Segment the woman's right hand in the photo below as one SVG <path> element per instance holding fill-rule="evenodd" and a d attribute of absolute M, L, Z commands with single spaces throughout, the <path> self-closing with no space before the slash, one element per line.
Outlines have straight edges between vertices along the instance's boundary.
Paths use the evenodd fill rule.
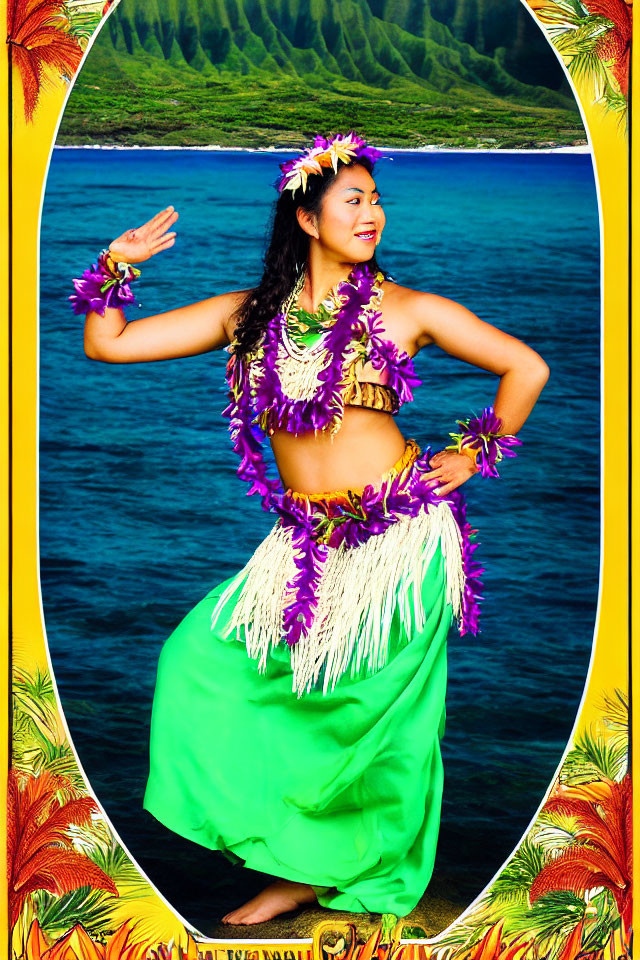
<path fill-rule="evenodd" d="M 175 241 L 176 232 L 167 232 L 168 228 L 178 219 L 179 213 L 174 210 L 173 206 L 169 206 L 155 215 L 151 220 L 139 227 L 128 230 L 112 242 L 109 247 L 110 254 L 114 261 L 137 263 L 145 261 L 155 254 L 172 246 Z"/>

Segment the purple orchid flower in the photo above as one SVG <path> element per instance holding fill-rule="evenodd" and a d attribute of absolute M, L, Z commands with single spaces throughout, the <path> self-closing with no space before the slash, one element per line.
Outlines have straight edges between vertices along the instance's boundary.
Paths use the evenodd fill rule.
<path fill-rule="evenodd" d="M 505 457 L 516 457 L 516 452 L 511 448 L 523 444 L 520 439 L 512 435 L 499 435 L 503 420 L 496 416 L 493 405 L 484 408 L 479 417 L 474 417 L 467 420 L 457 420 L 458 425 L 463 429 L 460 435 L 450 434 L 463 446 L 471 445 L 477 448 L 480 443 L 478 463 L 482 477 L 500 477 L 495 464 Z"/>

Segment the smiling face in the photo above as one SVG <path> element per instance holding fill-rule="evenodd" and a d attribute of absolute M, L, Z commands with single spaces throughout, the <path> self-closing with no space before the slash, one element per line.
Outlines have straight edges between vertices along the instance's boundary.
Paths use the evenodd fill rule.
<path fill-rule="evenodd" d="M 319 215 L 307 214 L 299 207 L 298 218 L 301 227 L 310 234 L 312 244 L 315 240 L 330 258 L 346 262 L 365 262 L 370 259 L 380 238 L 386 220 L 374 179 L 362 165 L 356 164 L 342 166 L 323 196 Z"/>

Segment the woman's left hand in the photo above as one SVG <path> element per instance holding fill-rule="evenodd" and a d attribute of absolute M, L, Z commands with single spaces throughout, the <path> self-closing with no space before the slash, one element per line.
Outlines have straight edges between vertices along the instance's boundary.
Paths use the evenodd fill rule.
<path fill-rule="evenodd" d="M 433 484 L 436 495 L 444 496 L 464 483 L 473 475 L 480 472 L 480 469 L 467 454 L 458 453 L 452 450 L 441 450 L 429 459 L 429 463 L 434 469 L 423 473 L 423 477 L 430 481 L 439 481 L 439 485 Z"/>

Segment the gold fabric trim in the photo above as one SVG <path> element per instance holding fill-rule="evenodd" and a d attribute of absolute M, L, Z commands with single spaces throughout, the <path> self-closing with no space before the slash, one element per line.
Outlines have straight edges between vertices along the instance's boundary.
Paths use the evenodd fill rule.
<path fill-rule="evenodd" d="M 399 410 L 399 397 L 393 388 L 383 384 L 365 381 L 353 380 L 343 393 L 343 402 L 345 406 L 359 406 L 374 409 L 393 414 Z"/>

